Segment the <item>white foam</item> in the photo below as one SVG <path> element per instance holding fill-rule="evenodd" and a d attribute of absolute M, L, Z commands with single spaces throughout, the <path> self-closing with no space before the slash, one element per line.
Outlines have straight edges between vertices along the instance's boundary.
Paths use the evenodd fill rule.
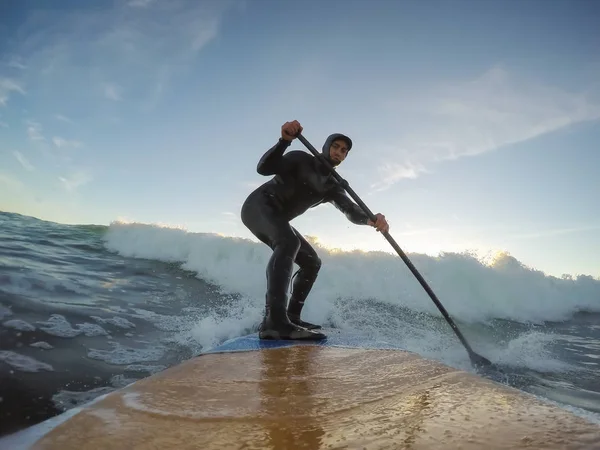
<path fill-rule="evenodd" d="M 4 322 L 3 325 L 5 327 L 27 332 L 34 331 L 35 331 L 36 327 L 27 322 L 23 320 L 17 319 L 12 319 L 14 320 L 9 320 Z"/>
<path fill-rule="evenodd" d="M 441 318 L 440 313 L 425 291 L 397 255 L 382 252 L 330 251 L 309 238 L 323 262 L 321 271 L 303 311 L 303 318 L 311 322 L 332 324 L 340 328 L 351 328 L 394 343 L 424 356 L 440 360 L 457 368 L 470 369 L 469 359 L 464 349 L 444 320 L 432 321 L 431 316 Z M 166 228 L 155 225 L 112 223 L 104 237 L 107 248 L 124 256 L 146 258 L 169 262 L 181 262 L 182 268 L 196 272 L 198 277 L 218 286 L 222 296 L 241 294 L 241 298 L 198 317 L 174 318 L 139 309 L 136 316 L 153 322 L 163 329 L 179 332 L 178 341 L 197 350 L 210 348 L 226 339 L 246 333 L 259 321 L 263 310 L 266 285 L 265 269 L 272 251 L 262 243 L 210 234 L 188 232 L 182 229 Z M 509 255 L 500 255 L 493 264 L 489 265 L 468 254 L 443 254 L 438 257 L 422 255 L 408 255 L 436 293 L 452 317 L 476 326 L 492 319 L 505 319 L 526 323 L 568 319 L 579 310 L 600 311 L 600 281 L 587 276 L 559 279 L 525 267 Z M 529 333 L 503 344 L 482 336 L 475 350 L 489 357 L 518 366 L 524 364 L 533 368 L 567 370 L 565 366 L 551 356 L 547 349 L 552 337 Z"/>
<path fill-rule="evenodd" d="M 157 361 L 164 355 L 164 348 L 157 345 L 153 345 L 150 347 L 142 349 L 124 346 L 117 342 L 112 341 L 108 343 L 113 346 L 113 350 L 91 349 L 88 353 L 88 357 L 94 359 L 101 360 L 111 364 L 122 365 L 128 365 L 137 363 Z"/>
<path fill-rule="evenodd" d="M 136 326 L 135 324 L 126 319 L 121 317 L 115 316 L 111 318 L 103 318 L 96 316 L 91 316 L 92 319 L 101 324 L 109 324 L 124 329 L 135 328 Z"/>
<path fill-rule="evenodd" d="M 62 315 L 56 314 L 52 314 L 47 321 L 38 321 L 37 323 L 40 327 L 40 329 L 49 334 L 54 336 L 61 337 L 70 338 L 75 337 L 82 333 L 82 330 L 80 330 L 73 328 L 66 318 Z"/>
<path fill-rule="evenodd" d="M 15 352 L 3 350 L 5 351 L 0 351 L 0 361 L 3 361 L 15 369 L 24 372 L 38 372 L 43 370 L 46 371 L 54 371 L 53 367 L 46 363 L 37 360 L 28 356 L 19 354 Z"/>
<path fill-rule="evenodd" d="M 560 336 L 553 334 L 533 331 L 525 333 L 509 341 L 505 348 L 501 348 L 491 349 L 489 355 L 495 362 L 506 366 L 521 367 L 525 367 L 542 372 L 565 372 L 577 369 L 575 367 L 554 357 L 549 347 Z"/>
<path fill-rule="evenodd" d="M 112 386 L 118 389 L 123 388 L 132 384 L 137 381 L 137 379 L 129 378 L 128 378 L 121 374 L 117 375 L 115 375 L 111 378 L 111 382 Z"/>
<path fill-rule="evenodd" d="M 51 335 L 66 338 L 72 338 L 83 334 L 88 337 L 110 335 L 107 331 L 99 325 L 86 322 L 80 324 L 76 324 L 76 328 L 72 326 L 65 316 L 58 314 L 52 314 L 47 321 L 40 321 L 36 322 L 40 327 L 41 330 Z"/>
<path fill-rule="evenodd" d="M 90 337 L 95 336 L 107 335 L 109 334 L 105 329 L 98 325 L 85 322 L 87 323 L 77 324 L 77 328 L 86 336 Z"/>
<path fill-rule="evenodd" d="M 196 350 L 205 350 L 209 349 L 223 341 L 240 335 L 240 331 L 249 329 L 260 320 L 262 312 L 262 306 L 256 305 L 249 301 L 242 301 L 233 305 L 228 311 L 227 316 L 218 316 L 214 314 L 206 316 L 197 322 L 189 332 L 188 334 L 181 334 L 182 340 L 186 337 L 190 338 L 187 344 Z M 194 343 L 199 344 L 199 347 L 193 346 Z"/>
<path fill-rule="evenodd" d="M 600 281 L 588 276 L 580 276 L 574 279 L 558 279 L 525 267 L 508 254 L 500 255 L 491 267 L 470 255 L 449 253 L 434 257 L 423 255 L 408 255 L 435 292 L 443 293 L 440 299 L 451 315 L 474 323 L 494 318 L 525 322 L 540 322 L 548 320 L 563 320 L 580 310 L 600 312 Z M 181 262 L 183 268 L 196 272 L 200 278 L 218 285 L 224 293 L 241 293 L 258 305 L 263 302 L 265 290 L 265 267 L 272 252 L 266 245 L 248 240 L 201 233 L 192 233 L 181 229 L 163 228 L 155 225 L 112 223 L 105 236 L 105 243 L 108 249 L 124 256 L 154 259 L 169 262 Z M 375 298 L 380 302 L 407 307 L 414 311 L 426 312 L 439 315 L 438 310 L 420 285 L 396 255 L 380 252 L 347 252 L 331 251 L 313 243 L 323 262 L 320 274 L 306 307 L 312 309 L 316 303 L 341 298 Z M 330 311 L 310 312 L 317 317 L 323 317 Z"/>
<path fill-rule="evenodd" d="M 4 318 L 5 317 L 11 316 L 13 314 L 11 310 L 8 308 L 0 304 L 0 320 Z"/>
<path fill-rule="evenodd" d="M 171 315 L 167 315 L 159 314 L 155 312 L 137 308 L 132 308 L 135 314 L 131 316 L 143 319 L 153 324 L 157 329 L 168 332 L 176 332 L 181 330 L 189 325 L 189 316 Z"/>
<path fill-rule="evenodd" d="M 86 283 L 93 283 L 80 278 L 77 283 L 63 277 L 58 277 L 51 273 L 42 271 L 36 271 L 34 276 L 27 272 L 19 272 L 8 275 L 9 283 L 4 288 L 6 291 L 14 294 L 28 296 L 32 291 L 41 290 L 58 293 L 60 294 L 65 293 L 76 294 L 84 296 L 88 295 Z"/>
<path fill-rule="evenodd" d="M 37 342 L 30 344 L 31 347 L 44 349 L 45 350 L 49 350 L 54 348 L 53 346 L 48 343 L 44 341 L 40 341 L 38 342 Z"/>
<path fill-rule="evenodd" d="M 136 364 L 132 364 L 125 367 L 125 371 L 138 372 L 147 372 L 153 374 L 165 370 L 168 366 L 160 365 L 156 365 Z"/>
<path fill-rule="evenodd" d="M 113 386 L 104 386 L 102 387 L 94 388 L 87 391 L 77 391 L 61 390 L 52 396 L 52 401 L 56 407 L 65 411 L 75 407 L 82 406 L 102 395 L 105 395 L 115 390 Z"/>

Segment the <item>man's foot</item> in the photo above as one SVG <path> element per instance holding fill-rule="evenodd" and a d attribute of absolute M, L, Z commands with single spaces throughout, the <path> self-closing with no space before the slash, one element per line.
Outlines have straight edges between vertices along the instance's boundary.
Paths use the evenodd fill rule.
<path fill-rule="evenodd" d="M 264 340 L 268 339 L 281 340 L 321 340 L 326 339 L 326 335 L 322 333 L 310 330 L 291 323 L 278 325 L 268 324 L 271 326 L 268 326 L 263 323 L 260 328 L 259 333 L 259 338 Z"/>
<path fill-rule="evenodd" d="M 294 315 L 288 313 L 289 320 L 294 324 L 307 329 L 311 330 L 318 329 L 322 329 L 322 326 L 301 320 L 299 316 Z"/>

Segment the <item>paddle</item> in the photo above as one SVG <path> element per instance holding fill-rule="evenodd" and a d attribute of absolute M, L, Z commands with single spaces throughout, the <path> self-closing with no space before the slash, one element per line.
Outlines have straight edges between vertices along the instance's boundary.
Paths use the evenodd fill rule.
<path fill-rule="evenodd" d="M 473 351 L 471 347 L 468 343 L 435 294 L 404 252 L 398 245 L 388 232 L 382 232 L 384 236 L 406 264 L 411 271 L 429 295 L 456 334 L 463 345 L 466 349 L 473 365 L 477 367 L 483 367 L 493 365 L 489 360 Z M 297 137 L 311 152 L 316 157 L 322 161 L 341 185 L 350 195 L 369 217 L 375 223 L 376 217 L 354 191 L 350 187 L 347 181 L 341 177 L 333 167 L 306 139 L 300 132 Z"/>

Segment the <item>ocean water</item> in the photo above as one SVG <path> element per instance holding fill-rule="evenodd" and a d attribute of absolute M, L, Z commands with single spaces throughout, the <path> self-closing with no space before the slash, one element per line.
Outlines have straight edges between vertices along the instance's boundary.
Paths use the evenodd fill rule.
<path fill-rule="evenodd" d="M 264 306 L 265 269 L 271 251 L 262 244 L 246 240 L 143 224 L 114 223 L 109 226 L 68 226 L 10 213 L 0 213 L 0 436 L 34 424 L 201 353 L 230 338 L 256 332 Z M 585 276 L 562 280 L 524 266 L 507 254 L 489 266 L 466 254 L 444 254 L 438 257 L 408 255 L 431 286 L 475 351 L 501 366 L 505 374 L 500 380 L 600 424 L 600 280 Z M 305 319 L 387 340 L 405 349 L 467 371 L 473 371 L 466 352 L 429 297 L 398 256 L 382 252 L 331 252 L 314 244 L 324 264 L 302 315 Z"/>

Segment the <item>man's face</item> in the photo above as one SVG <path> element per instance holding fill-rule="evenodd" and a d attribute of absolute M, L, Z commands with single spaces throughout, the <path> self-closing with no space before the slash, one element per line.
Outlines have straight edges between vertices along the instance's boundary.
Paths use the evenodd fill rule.
<path fill-rule="evenodd" d="M 348 153 L 348 146 L 346 142 L 341 139 L 333 141 L 329 150 L 330 158 L 334 166 L 336 166 L 343 162 L 346 157 Z"/>

